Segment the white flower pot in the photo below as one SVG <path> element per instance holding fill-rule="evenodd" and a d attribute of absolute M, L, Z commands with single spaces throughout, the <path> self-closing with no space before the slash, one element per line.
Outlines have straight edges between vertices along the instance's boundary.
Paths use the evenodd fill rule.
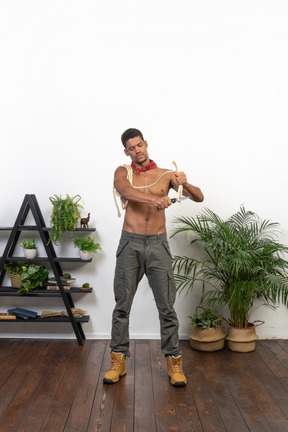
<path fill-rule="evenodd" d="M 80 258 L 83 260 L 91 260 L 92 258 L 92 253 L 90 252 L 80 250 Z"/>
<path fill-rule="evenodd" d="M 35 249 L 24 249 L 24 253 L 26 258 L 28 259 L 32 259 L 36 257 L 37 250 Z"/>

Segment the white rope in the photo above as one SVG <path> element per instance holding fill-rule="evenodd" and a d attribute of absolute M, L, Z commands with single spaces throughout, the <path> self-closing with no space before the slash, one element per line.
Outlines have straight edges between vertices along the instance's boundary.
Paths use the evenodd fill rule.
<path fill-rule="evenodd" d="M 120 166 L 125 168 L 127 172 L 127 178 L 129 182 L 134 189 L 144 189 L 149 188 L 157 184 L 165 175 L 169 173 L 174 172 L 173 170 L 169 170 L 162 174 L 158 179 L 158 180 L 153 183 L 149 185 L 143 186 L 134 186 L 133 183 L 133 169 L 130 165 L 125 164 Z M 113 191 L 114 201 L 117 209 L 118 217 L 121 217 L 121 215 L 118 204 L 117 203 L 116 196 L 120 197 L 121 206 L 124 211 L 128 205 L 128 201 L 123 201 L 121 196 L 114 186 L 113 187 Z M 179 185 L 178 190 L 177 201 L 180 202 L 181 200 L 182 193 L 183 189 L 183 185 Z M 173 163 L 176 167 L 176 171 L 178 171 L 177 165 L 176 164 L 174 160 Z"/>
<path fill-rule="evenodd" d="M 181 198 L 183 193 L 183 185 L 179 185 L 178 189 L 177 200 L 179 202 L 181 202 Z M 176 163 L 174 160 L 173 162 L 174 166 L 175 164 L 176 172 L 178 172 L 178 168 Z"/>

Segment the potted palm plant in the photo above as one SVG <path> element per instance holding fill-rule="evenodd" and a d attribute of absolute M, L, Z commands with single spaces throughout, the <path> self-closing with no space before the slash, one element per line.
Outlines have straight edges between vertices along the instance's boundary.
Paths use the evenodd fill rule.
<path fill-rule="evenodd" d="M 222 316 L 215 309 L 205 308 L 198 306 L 194 315 L 190 317 L 192 329 L 189 335 L 190 343 L 191 347 L 195 350 L 207 352 L 211 352 L 216 351 L 223 349 L 225 341 L 226 334 L 225 334 L 221 325 L 222 320 Z"/>
<path fill-rule="evenodd" d="M 179 217 L 174 221 L 178 224 L 171 236 L 185 232 L 191 233 L 191 246 L 197 243 L 202 246 L 205 257 L 200 259 L 183 256 L 176 256 L 173 263 L 177 288 L 179 292 L 192 289 L 195 282 L 199 281 L 203 283 L 202 300 L 209 306 L 216 304 L 225 306 L 229 309 L 228 330 L 227 340 L 229 348 L 235 351 L 253 351 L 255 347 L 256 333 L 254 324 L 250 322 L 250 317 L 255 308 L 264 305 L 274 309 L 280 301 L 288 307 L 288 280 L 287 276 L 288 262 L 285 258 L 288 248 L 276 240 L 279 223 L 266 220 L 261 220 L 256 213 L 246 210 L 242 205 L 239 211 L 226 220 L 221 219 L 218 215 L 211 210 L 207 209 L 200 215 L 196 217 Z M 237 336 L 240 331 L 241 336 Z M 235 335 L 237 329 L 239 332 Z"/>

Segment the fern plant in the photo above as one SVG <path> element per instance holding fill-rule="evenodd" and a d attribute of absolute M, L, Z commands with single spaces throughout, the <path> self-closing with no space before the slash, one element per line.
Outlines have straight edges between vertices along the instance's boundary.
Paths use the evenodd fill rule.
<path fill-rule="evenodd" d="M 99 243 L 95 243 L 94 239 L 91 237 L 77 237 L 73 239 L 74 248 L 75 247 L 76 247 L 83 251 L 92 252 L 90 253 L 95 253 L 98 251 L 96 250 L 101 250 L 100 244 Z"/>
<path fill-rule="evenodd" d="M 65 231 L 74 231 L 77 226 L 77 221 L 80 216 L 80 208 L 84 208 L 79 204 L 80 196 L 70 197 L 67 193 L 66 198 L 62 198 L 62 196 L 55 195 L 49 199 L 53 203 L 53 208 L 51 217 L 50 222 L 51 229 L 49 234 L 51 239 L 56 246 L 63 242 L 63 236 Z M 78 198 L 78 200 L 75 199 Z"/>
<path fill-rule="evenodd" d="M 174 220 L 178 225 L 171 235 L 174 236 L 183 232 L 191 233 L 191 246 L 200 243 L 206 256 L 203 260 L 179 255 L 173 258 L 173 267 L 178 291 L 191 290 L 195 282 L 201 281 L 203 285 L 203 290 L 201 302 L 205 301 L 208 306 L 216 304 L 228 306 L 230 316 L 229 321 L 231 326 L 244 328 L 248 327 L 250 315 L 260 303 L 274 309 L 280 301 L 288 307 L 288 279 L 287 275 L 288 263 L 286 259 L 288 248 L 275 239 L 279 227 L 279 223 L 260 219 L 258 215 L 241 206 L 239 211 L 224 221 L 215 213 L 207 208 L 199 217 L 179 217 Z"/>

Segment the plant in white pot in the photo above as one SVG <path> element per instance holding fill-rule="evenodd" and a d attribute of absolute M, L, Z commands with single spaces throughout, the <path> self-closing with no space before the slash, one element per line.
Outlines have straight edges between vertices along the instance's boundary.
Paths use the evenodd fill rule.
<path fill-rule="evenodd" d="M 275 240 L 279 223 L 260 219 L 258 215 L 241 206 L 239 211 L 225 221 L 211 210 L 207 209 L 200 215 L 196 217 L 180 217 L 175 220 L 178 226 L 172 235 L 180 234 L 182 232 L 191 233 L 191 243 L 192 247 L 197 243 L 203 246 L 204 257 L 199 259 L 182 256 L 176 256 L 173 263 L 177 287 L 180 292 L 185 289 L 192 290 L 196 281 L 203 282 L 203 291 L 202 300 L 209 306 L 216 304 L 227 307 L 229 311 L 228 346 L 233 351 L 253 351 L 257 337 L 254 323 L 250 323 L 250 316 L 255 309 L 262 305 L 275 309 L 279 301 L 288 307 L 288 263 L 287 259 L 288 247 Z"/>
<path fill-rule="evenodd" d="M 25 257 L 29 259 L 32 259 L 36 257 L 37 252 L 37 248 L 36 244 L 35 239 L 31 240 L 25 240 L 27 239 L 23 240 L 21 244 L 24 250 Z"/>
<path fill-rule="evenodd" d="M 93 255 L 93 253 L 97 253 L 101 248 L 99 243 L 96 243 L 92 237 L 77 237 L 73 239 L 73 241 L 74 247 L 79 248 L 80 256 L 81 260 L 91 260 Z"/>

